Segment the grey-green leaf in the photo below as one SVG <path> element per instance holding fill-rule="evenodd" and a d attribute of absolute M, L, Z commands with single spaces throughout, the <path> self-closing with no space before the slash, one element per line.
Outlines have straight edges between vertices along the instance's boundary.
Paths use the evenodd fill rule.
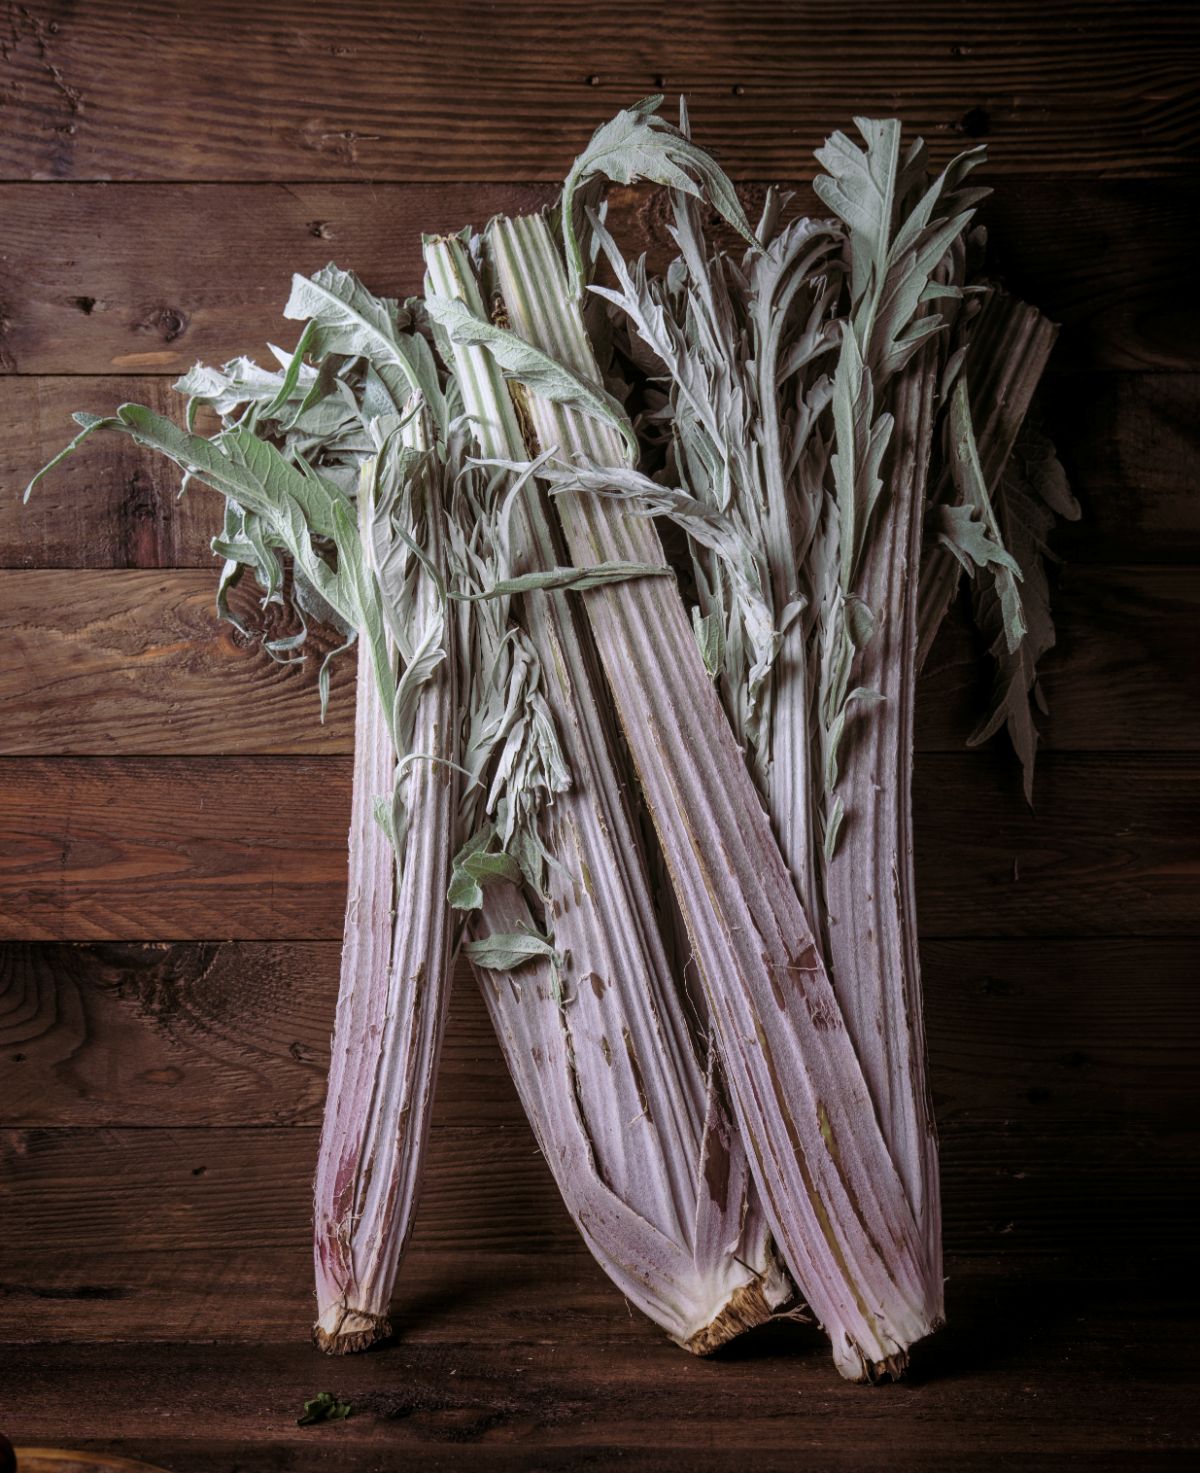
<path fill-rule="evenodd" d="M 489 970 L 501 972 L 512 971 L 534 959 L 545 958 L 553 962 L 558 960 L 558 954 L 549 939 L 532 932 L 500 932 L 477 941 L 467 943 L 464 947 L 465 954 L 478 965 Z"/>
<path fill-rule="evenodd" d="M 942 523 L 943 540 L 970 572 L 973 564 L 991 574 L 1002 610 L 1004 631 L 1010 653 L 1016 651 L 1028 630 L 1018 586 L 1022 576 L 1020 567 L 1005 548 L 979 461 L 972 424 L 966 379 L 957 379 L 950 405 L 951 468 L 961 499 L 961 507 L 947 509 L 954 514 Z"/>
<path fill-rule="evenodd" d="M 495 832 L 489 827 L 478 834 L 464 846 L 454 858 L 448 896 L 449 904 L 457 910 L 478 910 L 483 904 L 483 889 L 489 883 L 501 880 L 519 884 L 522 878 L 521 866 L 513 856 L 503 851 L 493 851 L 489 848 Z"/>
<path fill-rule="evenodd" d="M 598 175 L 621 185 L 641 180 L 661 184 L 687 195 L 703 196 L 752 247 L 759 245 L 730 179 L 709 154 L 656 113 L 664 98 L 657 93 L 622 111 L 597 129 L 585 151 L 575 160 L 565 182 L 561 200 L 562 229 L 571 295 L 577 300 L 581 294 L 585 266 L 574 226 L 575 194 L 586 181 Z"/>
<path fill-rule="evenodd" d="M 483 590 L 469 593 L 457 593 L 452 596 L 468 602 L 536 591 L 565 590 L 583 591 L 636 578 L 673 576 L 670 568 L 660 565 L 613 561 L 589 568 L 559 567 L 529 573 L 498 581 Z"/>
<path fill-rule="evenodd" d="M 507 379 L 514 379 L 542 397 L 565 405 L 614 428 L 621 434 L 630 450 L 631 463 L 636 463 L 639 447 L 628 416 L 620 402 L 602 388 L 585 380 L 568 367 L 552 358 L 513 333 L 478 316 L 463 302 L 445 297 L 430 296 L 426 303 L 430 317 L 444 329 L 456 344 L 486 347 Z"/>
<path fill-rule="evenodd" d="M 354 275 L 330 264 L 310 278 L 295 274 L 284 316 L 312 323 L 310 344 L 318 358 L 330 353 L 367 358 L 387 389 L 397 412 L 401 412 L 413 390 L 421 393 L 440 428 L 445 424 L 445 406 L 432 353 L 421 335 L 404 332 L 408 316 L 395 300 L 373 296 Z"/>
<path fill-rule="evenodd" d="M 697 640 L 705 667 L 710 677 L 716 679 L 722 672 L 724 667 L 725 651 L 725 639 L 724 622 L 717 612 L 702 616 L 699 609 L 694 607 L 692 611 L 692 618 Z"/>

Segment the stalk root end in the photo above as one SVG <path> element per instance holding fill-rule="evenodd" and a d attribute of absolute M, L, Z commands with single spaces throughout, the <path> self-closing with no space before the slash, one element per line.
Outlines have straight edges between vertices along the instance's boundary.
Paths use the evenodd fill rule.
<path fill-rule="evenodd" d="M 345 1355 L 364 1351 L 392 1334 L 392 1326 L 386 1315 L 374 1315 L 339 1304 L 325 1311 L 313 1328 L 312 1337 L 317 1348 L 328 1355 Z"/>

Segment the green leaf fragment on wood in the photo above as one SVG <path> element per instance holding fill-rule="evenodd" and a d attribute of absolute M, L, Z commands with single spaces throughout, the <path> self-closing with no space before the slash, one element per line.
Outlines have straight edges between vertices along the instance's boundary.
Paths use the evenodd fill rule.
<path fill-rule="evenodd" d="M 303 1412 L 296 1420 L 299 1426 L 313 1425 L 328 1422 L 344 1420 L 351 1415 L 353 1405 L 340 1399 L 330 1392 L 324 1391 L 304 1403 Z"/>

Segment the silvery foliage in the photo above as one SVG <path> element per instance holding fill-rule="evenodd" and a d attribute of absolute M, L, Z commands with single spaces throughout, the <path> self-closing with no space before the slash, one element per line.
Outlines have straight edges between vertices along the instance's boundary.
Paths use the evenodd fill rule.
<path fill-rule="evenodd" d="M 883 468 L 893 433 L 889 388 L 923 345 L 942 332 L 962 296 L 960 237 L 985 191 L 967 183 L 984 150 L 969 149 L 932 180 L 921 140 L 902 153 L 898 123 L 858 119 L 863 146 L 836 132 L 817 156 L 827 171 L 813 186 L 836 220 L 780 222 L 785 200 L 769 191 L 754 248 L 738 261 L 703 244 L 693 192 L 673 192 L 673 236 L 679 255 L 662 278 L 650 274 L 643 259 L 628 262 L 596 216 L 589 221 L 616 278 L 616 287 L 594 287 L 628 322 L 639 367 L 665 388 L 661 408 L 643 417 L 643 432 L 659 421 L 669 430 L 670 456 L 654 481 L 624 467 L 560 467 L 552 473 L 558 486 L 626 496 L 643 513 L 670 518 L 688 535 L 696 590 L 694 623 L 706 664 L 718 680 L 726 710 L 762 786 L 772 781 L 771 737 L 780 653 L 791 636 L 807 651 L 804 686 L 786 698 L 805 701 L 822 788 L 818 810 L 826 856 L 834 851 L 845 806 L 837 792 L 840 752 L 852 714 L 867 710 L 877 695 L 853 683 L 856 656 L 874 636 L 882 614 L 859 595 L 859 570 L 885 488 Z M 948 406 L 960 451 L 960 505 L 941 509 L 937 531 L 971 571 L 986 573 L 979 587 L 997 604 L 1012 661 L 1036 661 L 1022 614 L 1016 549 L 1006 549 L 986 491 L 968 459 L 969 407 L 962 383 Z M 1031 744 L 1010 704 L 1019 681 L 1008 679 L 1000 703 L 1024 761 Z M 980 728 L 979 740 L 1006 718 L 1001 714 Z"/>
<path fill-rule="evenodd" d="M 299 632 L 262 641 L 275 659 L 301 659 L 312 620 L 334 627 L 344 639 L 322 662 L 318 681 L 323 715 L 328 699 L 330 661 L 364 638 L 398 755 L 396 792 L 376 812 L 400 853 L 404 850 L 404 775 L 423 755 L 409 749 L 419 692 L 445 657 L 457 660 L 464 782 L 458 831 L 464 847 L 450 889 L 460 907 L 475 899 L 471 883 L 521 872 L 539 887 L 545 856 L 537 836 L 537 811 L 571 781 L 540 689 L 537 657 L 496 589 L 508 577 L 506 519 L 511 500 L 507 479 L 469 462 L 470 436 L 461 416 L 456 384 L 436 366 L 423 304 L 373 296 L 352 274 L 329 265 L 310 279 L 296 276 L 285 314 L 306 322 L 293 352 L 272 348 L 277 366 L 264 368 L 243 357 L 221 367 L 195 366 L 175 386 L 188 397 L 187 430 L 139 405 L 124 405 L 112 417 L 76 416 L 83 431 L 30 485 L 97 429 L 114 428 L 171 459 L 184 473 L 225 497 L 224 525 L 212 546 L 223 561 L 217 603 L 221 616 L 243 628 L 229 604 L 229 590 L 247 573 L 254 575 L 265 606 L 277 605 L 298 616 Z M 413 616 L 418 572 L 433 578 L 440 592 L 437 617 L 423 622 Z M 440 516 L 445 568 L 429 564 L 422 527 L 429 515 Z M 201 407 L 218 415 L 221 428 L 208 439 L 193 432 Z M 405 443 L 404 429 L 417 414 L 428 427 L 421 449 Z"/>

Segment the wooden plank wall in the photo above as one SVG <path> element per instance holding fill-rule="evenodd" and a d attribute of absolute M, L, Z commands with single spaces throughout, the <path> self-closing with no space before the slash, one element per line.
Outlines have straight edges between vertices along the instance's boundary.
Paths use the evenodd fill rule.
<path fill-rule="evenodd" d="M 1194 1159 L 1194 1113 L 1182 1107 L 1196 1050 L 1200 786 L 1196 613 L 1200 597 L 1200 329 L 1193 270 L 1198 133 L 1196 8 L 1190 3 L 903 0 L 578 5 L 178 3 L 29 0 L 0 16 L 0 1340 L 297 1342 L 306 1332 L 308 1191 L 336 984 L 353 711 L 352 673 L 336 676 L 329 722 L 317 725 L 314 665 L 279 666 L 212 617 L 214 505 L 202 490 L 177 501 L 172 474 L 126 443 L 97 439 L 20 506 L 27 476 L 70 435 L 69 411 L 136 399 L 167 408 L 178 371 L 291 337 L 279 314 L 291 274 L 336 259 L 388 294 L 419 288 L 419 234 L 547 202 L 572 155 L 614 107 L 658 88 L 689 93 L 694 125 L 752 198 L 766 179 L 808 188 L 814 146 L 855 113 L 898 114 L 941 162 L 966 142 L 987 142 L 994 195 L 984 207 L 997 273 L 1064 324 L 1041 405 L 1085 513 L 1058 541 L 1057 647 L 1046 661 L 1047 717 L 1033 812 L 1005 747 L 963 748 L 988 694 L 963 622 L 946 629 L 921 685 L 915 828 L 933 1082 L 944 1145 L 947 1249 L 984 1304 L 1060 1277 L 1103 1276 L 1110 1293 L 1170 1266 L 1190 1245 L 1177 1202 Z M 579 1252 L 465 974 L 458 978 L 426 1188 L 401 1311 L 428 1338 L 459 1286 L 512 1280 L 536 1322 L 619 1335 L 625 1311 Z M 131 1351 L 29 1351 L 29 1384 L 73 1386 L 83 1405 L 98 1369 Z M 624 239 L 660 258 L 667 246 L 659 201 L 642 191 L 617 191 L 613 216 Z M 984 1419 L 945 1467 L 1012 1445 Z M 231 1467 L 238 1421 L 203 1467 Z M 286 1351 L 292 1382 L 321 1379 Z M 147 1423 L 140 1446 L 172 1448 Z"/>

